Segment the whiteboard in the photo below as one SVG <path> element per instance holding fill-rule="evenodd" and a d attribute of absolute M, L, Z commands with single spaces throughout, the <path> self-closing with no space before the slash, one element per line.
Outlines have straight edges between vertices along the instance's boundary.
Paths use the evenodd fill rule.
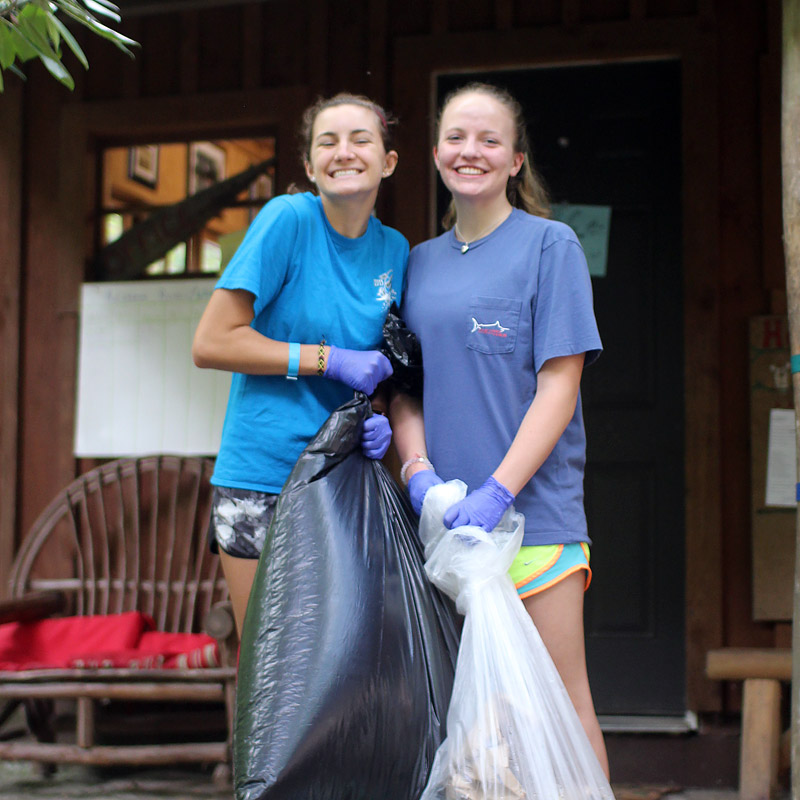
<path fill-rule="evenodd" d="M 215 455 L 218 450 L 231 379 L 230 373 L 196 368 L 191 359 L 191 345 L 196 327 L 217 279 L 89 283 L 82 286 L 81 296 L 75 452 L 77 457 L 116 457 L 163 453 L 187 455 Z"/>

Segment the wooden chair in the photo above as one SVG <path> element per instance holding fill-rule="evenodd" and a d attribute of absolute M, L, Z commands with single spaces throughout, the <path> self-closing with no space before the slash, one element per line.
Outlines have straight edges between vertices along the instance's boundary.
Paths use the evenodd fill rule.
<path fill-rule="evenodd" d="M 779 767 L 782 761 L 781 710 L 781 683 L 792 681 L 792 654 L 790 649 L 724 648 L 707 652 L 706 673 L 709 678 L 717 680 L 743 680 L 743 699 L 739 775 L 739 797 L 743 800 L 765 800 L 776 795 L 778 788 Z"/>
<path fill-rule="evenodd" d="M 6 712 L 0 712 L 1 725 L 15 704 L 23 703 L 36 741 L 0 741 L 0 759 L 31 760 L 48 764 L 64 763 L 161 765 L 182 762 L 215 762 L 215 781 L 229 780 L 235 685 L 236 634 L 218 559 L 208 551 L 206 536 L 210 513 L 212 462 L 207 459 L 164 455 L 114 461 L 87 472 L 67 486 L 42 513 L 25 538 L 13 563 L 10 581 L 10 601 L 0 608 L 0 620 L 25 618 L 60 608 L 68 615 L 106 615 L 138 610 L 152 616 L 161 632 L 199 632 L 204 628 L 219 641 L 222 666 L 206 668 L 146 669 L 119 668 L 0 671 L 0 700 L 7 700 Z M 171 743 L 143 742 L 131 745 L 97 744 L 95 733 L 95 703 L 104 700 L 225 703 L 227 731 L 224 741 Z M 68 698 L 76 702 L 75 743 L 59 743 L 48 717 L 54 701 Z"/>

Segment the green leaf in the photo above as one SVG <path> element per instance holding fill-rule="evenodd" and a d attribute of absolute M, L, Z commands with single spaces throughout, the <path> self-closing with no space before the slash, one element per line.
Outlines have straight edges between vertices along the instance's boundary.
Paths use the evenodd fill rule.
<path fill-rule="evenodd" d="M 74 81 L 69 73 L 60 61 L 40 54 L 39 58 L 51 74 L 64 85 L 72 91 L 74 88 Z"/>
<path fill-rule="evenodd" d="M 95 13 L 109 17 L 118 22 L 121 21 L 120 15 L 111 9 L 95 0 L 83 0 L 84 3 L 89 10 Z"/>
<path fill-rule="evenodd" d="M 115 31 L 100 23 L 90 14 L 82 9 L 76 10 L 74 4 L 70 3 L 62 7 L 64 12 L 98 35 L 111 41 L 119 48 L 133 57 L 133 55 L 128 49 L 126 45 L 131 46 L 138 47 L 139 43 Z"/>
<path fill-rule="evenodd" d="M 16 52 L 17 57 L 22 61 L 26 61 L 36 57 L 38 54 L 36 50 L 24 35 L 18 30 L 17 26 L 4 18 L 0 17 L 0 21 L 9 33 L 11 43 Z"/>
<path fill-rule="evenodd" d="M 49 39 L 46 21 L 37 12 L 18 16 L 17 29 L 28 41 L 40 57 L 44 56 L 56 60 L 60 60 L 60 55 L 54 47 Z M 32 6 L 29 6 L 24 10 L 39 11 Z"/>
<path fill-rule="evenodd" d="M 0 14 L 4 14 L 11 13 L 20 9 L 31 0 L 0 0 Z"/>
<path fill-rule="evenodd" d="M 88 60 L 86 57 L 84 52 L 71 33 L 62 22 L 55 17 L 53 17 L 53 21 L 59 30 L 62 37 L 71 50 L 85 68 L 89 68 Z"/>
<path fill-rule="evenodd" d="M 116 14 L 120 14 L 120 7 L 116 4 L 110 0 L 94 0 L 94 2 L 104 7 L 110 11 Z"/>
<path fill-rule="evenodd" d="M 56 14 L 60 11 L 88 29 L 94 34 L 109 41 L 133 58 L 133 53 L 127 48 L 138 47 L 139 43 L 101 23 L 94 14 L 120 22 L 119 6 L 109 0 L 0 0 L 0 93 L 4 87 L 2 71 L 6 69 L 25 79 L 24 74 L 16 64 L 39 58 L 47 70 L 61 83 L 72 90 L 74 86 L 74 80 L 62 62 L 62 43 L 66 44 L 84 67 L 88 68 L 88 59 L 76 39 Z M 11 19 L 7 18 L 6 13 L 15 15 Z"/>
<path fill-rule="evenodd" d="M 16 50 L 12 38 L 12 34 L 4 26 L 0 26 L 0 69 L 8 69 L 13 63 L 16 56 Z"/>

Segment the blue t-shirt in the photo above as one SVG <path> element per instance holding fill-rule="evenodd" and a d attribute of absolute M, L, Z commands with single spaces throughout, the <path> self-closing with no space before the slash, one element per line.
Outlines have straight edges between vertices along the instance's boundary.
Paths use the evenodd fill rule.
<path fill-rule="evenodd" d="M 352 240 L 332 229 L 317 195 L 308 193 L 275 197 L 259 212 L 215 288 L 247 290 L 255 296 L 253 328 L 271 339 L 315 345 L 324 338 L 327 344 L 358 350 L 374 349 L 381 343 L 383 322 L 393 300 L 400 301 L 408 254 L 408 243 L 401 234 L 370 217 L 365 234 Z M 335 408 L 353 397 L 353 390 L 341 382 L 315 376 L 301 376 L 293 382 L 280 375 L 262 376 L 234 373 L 212 484 L 271 493 L 279 492 L 303 449 Z"/>
<path fill-rule="evenodd" d="M 602 347 L 593 313 L 591 284 L 584 252 L 570 227 L 516 210 L 490 235 L 472 243 L 463 255 L 452 230 L 411 250 L 402 315 L 420 340 L 424 365 L 424 412 L 427 450 L 438 474 L 445 480 L 462 479 L 471 490 L 479 487 L 501 463 L 536 393 L 538 369 L 552 357 L 585 353 L 587 365 L 599 355 Z M 580 397 L 574 415 L 552 453 L 515 499 L 515 509 L 525 514 L 524 545 L 589 542 L 583 503 L 583 477 L 585 461 L 585 437 Z"/>

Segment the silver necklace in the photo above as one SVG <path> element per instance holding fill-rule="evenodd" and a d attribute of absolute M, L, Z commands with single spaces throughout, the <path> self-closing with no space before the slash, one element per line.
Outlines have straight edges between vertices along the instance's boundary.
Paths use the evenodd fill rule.
<path fill-rule="evenodd" d="M 472 239 L 473 243 L 487 235 L 497 227 L 504 222 L 508 215 L 507 213 L 500 221 L 492 223 L 489 227 L 485 229 Z M 460 248 L 461 254 L 466 254 L 470 247 L 470 242 L 466 241 L 466 239 L 459 231 L 457 221 L 454 225 L 454 232 L 457 238 L 463 240 Z"/>

